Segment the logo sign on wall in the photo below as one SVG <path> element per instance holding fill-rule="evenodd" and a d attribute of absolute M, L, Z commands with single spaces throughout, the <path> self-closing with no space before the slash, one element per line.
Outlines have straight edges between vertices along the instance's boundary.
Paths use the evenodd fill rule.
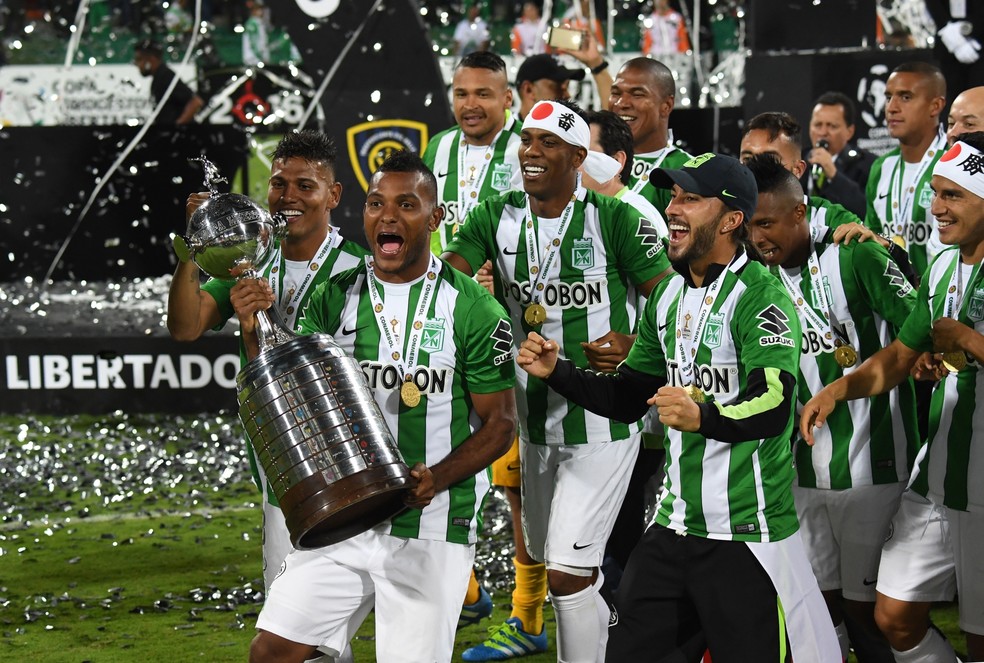
<path fill-rule="evenodd" d="M 276 131 L 282 133 L 286 127 L 296 126 L 304 115 L 305 109 L 315 94 L 312 78 L 303 72 L 283 66 L 270 65 L 263 68 L 238 69 L 220 69 L 204 73 L 206 87 L 212 91 L 206 107 L 199 116 L 203 122 L 211 124 L 255 127 L 258 131 Z"/>
<path fill-rule="evenodd" d="M 867 137 L 859 136 L 856 141 L 859 147 L 878 154 L 884 154 L 896 146 L 896 140 L 891 137 L 888 129 L 885 125 L 885 92 L 890 69 L 886 64 L 879 63 L 871 66 L 859 80 L 855 97 L 857 111 L 857 119 L 867 127 Z"/>
<path fill-rule="evenodd" d="M 368 191 L 368 182 L 380 164 L 393 153 L 404 150 L 422 154 L 428 141 L 428 128 L 425 123 L 411 120 L 384 120 L 362 123 L 348 128 L 346 136 L 349 156 L 353 170 L 364 191 Z"/>

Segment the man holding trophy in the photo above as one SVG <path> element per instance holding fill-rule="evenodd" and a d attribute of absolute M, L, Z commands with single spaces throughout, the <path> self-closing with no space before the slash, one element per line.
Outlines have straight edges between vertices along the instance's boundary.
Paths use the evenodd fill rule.
<path fill-rule="evenodd" d="M 430 235 L 442 221 L 435 176 L 415 154 L 400 151 L 381 165 L 371 179 L 364 214 L 365 233 L 372 252 L 360 265 L 333 278 L 315 291 L 299 325 L 302 334 L 330 333 L 345 353 L 355 357 L 367 377 L 370 390 L 411 471 L 410 487 L 403 498 L 409 509 L 362 533 L 326 547 L 290 552 L 257 621 L 258 633 L 251 646 L 250 661 L 303 661 L 322 650 L 334 656 L 343 650 L 371 608 L 375 607 L 377 661 L 450 661 L 457 621 L 473 560 L 483 504 L 489 488 L 488 466 L 510 446 L 516 427 L 512 333 L 506 313 L 485 289 L 429 252 Z M 251 278 L 242 282 L 241 295 L 246 309 L 260 310 L 275 303 L 270 284 Z M 254 357 L 256 340 L 247 338 L 246 347 Z M 244 336 L 255 336 L 254 329 L 243 326 Z"/>
<path fill-rule="evenodd" d="M 344 239 L 330 224 L 330 212 L 339 204 L 342 186 L 335 178 L 335 145 L 328 135 L 314 131 L 286 133 L 273 154 L 268 191 L 268 205 L 271 212 L 287 217 L 287 234 L 273 249 L 273 253 L 262 274 L 270 282 L 276 303 L 287 326 L 294 328 L 315 287 L 335 273 L 358 265 L 366 251 L 360 246 Z M 254 326 L 256 306 L 249 296 L 250 289 L 244 281 L 237 284 L 231 273 L 227 279 L 213 278 L 200 287 L 198 266 L 185 257 L 177 266 L 169 291 L 167 324 L 172 337 L 179 341 L 195 341 L 210 329 L 219 329 L 234 316 L 238 316 L 244 332 Z M 292 546 L 280 507 L 251 445 L 246 443 L 255 480 L 263 492 L 263 548 L 264 584 L 267 591 Z M 186 212 L 189 219 L 215 192 L 202 192 L 189 195 Z M 242 364 L 246 364 L 246 348 L 241 346 Z"/>

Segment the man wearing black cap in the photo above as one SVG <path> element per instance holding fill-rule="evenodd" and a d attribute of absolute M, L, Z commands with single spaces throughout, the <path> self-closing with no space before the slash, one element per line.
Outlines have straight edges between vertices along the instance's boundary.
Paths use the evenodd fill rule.
<path fill-rule="evenodd" d="M 515 86 L 520 101 L 519 118 L 523 119 L 538 100 L 569 99 L 568 82 L 572 80 L 579 81 L 585 79 L 585 70 L 580 68 L 572 69 L 564 67 L 553 54 L 538 54 L 528 57 L 520 66 L 516 75 Z M 591 70 L 601 100 L 607 99 L 612 82 L 607 63 L 601 55 L 594 41 L 589 38 L 583 50 L 568 53 L 583 63 Z"/>
<path fill-rule="evenodd" d="M 178 125 L 194 123 L 195 115 L 204 105 L 203 99 L 178 77 L 174 71 L 163 62 L 161 45 L 149 40 L 143 40 L 134 47 L 134 63 L 144 77 L 151 77 L 151 93 L 156 106 L 165 97 L 166 102 L 155 118 L 155 123 L 161 125 Z"/>
<path fill-rule="evenodd" d="M 654 404 L 667 431 L 666 475 L 655 521 L 631 555 L 616 598 L 617 620 L 610 630 L 606 661 L 694 660 L 706 646 L 715 661 L 783 661 L 788 639 L 795 661 L 840 661 L 837 639 L 802 545 L 790 486 L 795 474 L 789 448 L 801 338 L 795 307 L 776 278 L 750 256 L 746 224 L 758 203 L 754 176 L 734 158 L 707 153 L 688 160 L 679 170 L 656 169 L 650 177 L 654 186 L 673 190 L 667 213 L 670 260 L 678 273 L 659 282 L 647 301 L 634 346 L 614 375 L 585 371 L 558 357 L 557 342 L 531 332 L 522 345 L 518 365 L 569 401 L 617 421 L 634 421 Z"/>

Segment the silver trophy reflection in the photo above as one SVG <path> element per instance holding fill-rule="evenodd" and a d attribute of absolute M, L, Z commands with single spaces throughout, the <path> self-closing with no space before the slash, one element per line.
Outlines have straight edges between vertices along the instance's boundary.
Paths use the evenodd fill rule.
<path fill-rule="evenodd" d="M 374 399 L 358 361 L 343 352 L 328 333 L 299 336 L 287 328 L 275 307 L 257 314 L 257 333 L 261 352 L 240 371 L 237 380 L 240 417 L 265 474 L 284 513 L 292 544 L 299 549 L 313 549 L 341 541 L 371 528 L 404 509 L 403 494 L 411 481 L 408 469 Z M 257 278 L 259 269 L 270 256 L 276 240 L 287 235 L 286 219 L 279 215 L 273 217 L 249 198 L 238 194 L 217 194 L 214 189 L 214 168 L 205 159 L 206 183 L 213 195 L 191 216 L 185 237 L 174 237 L 174 250 L 182 260 L 192 259 L 209 276 L 228 279 L 233 269 L 242 278 Z"/>

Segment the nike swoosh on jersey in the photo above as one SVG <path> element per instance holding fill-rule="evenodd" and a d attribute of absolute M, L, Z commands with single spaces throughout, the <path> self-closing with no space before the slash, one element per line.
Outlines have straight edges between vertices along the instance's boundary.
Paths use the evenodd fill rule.
<path fill-rule="evenodd" d="M 576 541 L 573 545 L 574 550 L 581 550 L 588 547 L 593 544 L 590 544 L 592 543 L 581 545 L 579 545 Z"/>
<path fill-rule="evenodd" d="M 518 253 L 518 248 L 513 250 L 511 250 L 507 248 L 503 248 L 502 253 L 505 255 L 517 255 Z"/>
<path fill-rule="evenodd" d="M 669 324 L 669 320 L 668 320 L 662 324 L 658 324 L 658 330 L 659 332 L 663 332 L 667 328 Z"/>
<path fill-rule="evenodd" d="M 361 327 L 358 327 L 354 329 L 349 329 L 343 326 L 341 332 L 343 336 L 351 335 L 365 328 L 365 326 Z"/>
<path fill-rule="evenodd" d="M 879 194 L 877 197 L 878 200 L 881 200 L 887 197 L 888 196 L 888 192 L 882 194 Z"/>
<path fill-rule="evenodd" d="M 449 171 L 445 171 L 444 173 L 436 174 L 435 175 L 436 178 L 443 178 L 447 176 Z"/>

